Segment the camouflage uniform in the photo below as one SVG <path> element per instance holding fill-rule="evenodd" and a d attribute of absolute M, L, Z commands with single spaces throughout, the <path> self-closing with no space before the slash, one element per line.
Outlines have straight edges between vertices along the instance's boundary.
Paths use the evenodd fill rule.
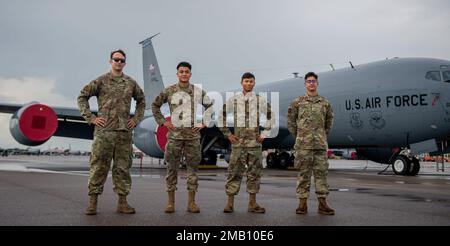
<path fill-rule="evenodd" d="M 317 198 L 324 198 L 329 194 L 327 179 L 328 170 L 327 151 L 328 146 L 327 141 L 327 137 L 332 127 L 333 117 L 333 113 L 331 105 L 326 99 L 320 96 L 313 97 L 306 95 L 297 98 L 292 102 L 288 110 L 288 129 L 296 138 L 294 149 L 295 153 L 295 166 L 299 171 L 297 182 L 297 198 L 309 198 L 309 194 L 312 172 L 314 175 Z"/>
<path fill-rule="evenodd" d="M 171 121 L 176 130 L 169 130 L 168 135 L 168 141 L 166 145 L 164 158 L 167 165 L 167 172 L 166 179 L 167 191 L 171 192 L 176 190 L 177 178 L 177 171 L 183 157 L 185 158 L 187 169 L 187 190 L 196 192 L 198 187 L 198 178 L 196 173 L 198 165 L 201 160 L 200 132 L 196 132 L 192 129 L 196 121 L 196 113 L 197 105 L 200 104 L 205 107 L 205 117 L 210 117 L 212 108 L 210 100 L 206 95 L 205 91 L 191 84 L 187 88 L 180 87 L 178 83 L 164 89 L 154 100 L 152 104 L 152 108 L 153 114 L 158 125 L 163 125 L 166 120 L 161 112 L 160 107 L 165 103 L 169 104 L 171 116 Z"/>
<path fill-rule="evenodd" d="M 112 169 L 114 190 L 117 194 L 126 196 L 130 191 L 131 187 L 131 178 L 129 173 L 129 169 L 132 164 L 132 130 L 127 128 L 127 122 L 130 118 L 131 97 L 136 100 L 136 107 L 135 114 L 132 118 L 137 125 L 141 121 L 144 114 L 145 106 L 145 97 L 143 92 L 135 80 L 124 74 L 120 77 L 115 77 L 109 72 L 92 81 L 82 89 L 77 100 L 80 113 L 90 125 L 97 116 L 91 113 L 88 99 L 93 96 L 96 96 L 98 101 L 98 117 L 102 117 L 106 119 L 106 127 L 95 126 L 94 137 L 90 159 L 90 172 L 88 184 L 89 191 L 89 195 L 100 195 L 103 191 L 103 187 L 109 171 L 111 160 L 114 160 Z"/>
<path fill-rule="evenodd" d="M 219 120 L 223 123 L 223 127 L 219 127 L 225 137 L 229 137 L 232 133 L 226 126 L 226 117 L 228 113 L 233 113 L 233 119 L 234 135 L 239 138 L 239 143 L 232 143 L 232 148 L 229 166 L 228 167 L 228 177 L 225 187 L 227 195 L 237 195 L 240 189 L 243 172 L 247 170 L 247 193 L 258 193 L 260 188 L 260 182 L 262 165 L 261 161 L 262 157 L 262 144 L 256 141 L 260 135 L 268 136 L 273 125 L 274 119 L 270 105 L 266 102 L 265 98 L 258 95 L 252 92 L 244 95 L 241 91 L 234 96 L 230 98 L 224 106 Z M 265 129 L 261 134 L 259 129 L 260 121 L 260 114 L 266 114 L 267 120 L 265 125 Z"/>

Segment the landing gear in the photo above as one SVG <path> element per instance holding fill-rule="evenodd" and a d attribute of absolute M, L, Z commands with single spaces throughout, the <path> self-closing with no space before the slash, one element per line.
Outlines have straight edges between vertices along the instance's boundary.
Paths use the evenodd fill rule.
<path fill-rule="evenodd" d="M 271 152 L 271 154 L 270 152 L 266 158 L 266 163 L 268 168 L 276 168 L 278 160 L 277 155 L 275 152 Z"/>
<path fill-rule="evenodd" d="M 283 151 L 284 152 L 273 152 L 269 153 L 266 159 L 266 163 L 268 168 L 287 169 L 288 167 L 293 165 L 293 159 L 291 155 L 287 152 Z"/>
<path fill-rule="evenodd" d="M 212 150 L 208 150 L 203 154 L 202 159 L 200 164 L 203 165 L 216 165 L 217 163 L 217 154 L 216 152 Z"/>
<path fill-rule="evenodd" d="M 403 150 L 399 151 L 399 153 L 394 159 L 392 162 L 392 168 L 395 174 L 398 175 L 405 175 L 414 176 L 418 174 L 420 170 L 420 163 L 418 159 L 410 154 L 410 152 L 407 148 Z"/>
<path fill-rule="evenodd" d="M 200 164 L 201 165 L 216 165 L 217 163 L 217 152 L 216 152 L 213 150 L 211 148 L 216 141 L 217 141 L 219 137 L 217 136 L 210 138 L 206 136 L 203 136 L 201 140 L 202 152 L 202 158 Z"/>
<path fill-rule="evenodd" d="M 278 158 L 279 162 L 279 165 L 280 169 L 286 169 L 290 166 L 292 165 L 291 156 L 288 152 L 281 152 Z"/>
<path fill-rule="evenodd" d="M 396 175 L 407 175 L 408 171 L 409 172 L 411 164 L 411 161 L 407 156 L 403 155 L 398 155 L 394 160 L 392 167 L 393 170 Z"/>
<path fill-rule="evenodd" d="M 412 158 L 410 173 L 409 174 L 409 175 L 414 176 L 415 176 L 419 173 L 420 169 L 420 164 L 419 160 L 415 157 Z"/>

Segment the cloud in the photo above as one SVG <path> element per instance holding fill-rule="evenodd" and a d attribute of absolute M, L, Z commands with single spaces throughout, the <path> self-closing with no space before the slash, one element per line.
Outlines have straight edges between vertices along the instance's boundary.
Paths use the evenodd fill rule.
<path fill-rule="evenodd" d="M 57 82 L 57 80 L 53 78 L 35 78 L 31 77 L 17 78 L 4 78 L 0 77 L 0 98 L 7 101 L 7 103 L 17 103 L 21 104 L 26 103 L 33 101 L 37 101 L 46 104 L 56 106 L 63 106 L 70 107 L 75 105 L 75 99 L 70 99 L 61 95 L 55 93 L 55 89 Z"/>
<path fill-rule="evenodd" d="M 51 106 L 76 107 L 76 99 L 67 98 L 59 94 L 55 93 L 55 87 L 58 81 L 54 78 L 40 78 L 34 77 L 12 78 L 4 78 L 0 77 L 0 103 L 10 103 L 23 104 L 35 101 Z M 17 147 L 25 148 L 26 147 L 17 143 L 11 135 L 9 129 L 10 114 L 0 114 L 0 147 L 6 148 Z M 68 148 L 70 144 L 72 149 L 89 150 L 90 142 L 91 141 L 66 138 L 53 137 L 43 146 L 60 147 Z"/>

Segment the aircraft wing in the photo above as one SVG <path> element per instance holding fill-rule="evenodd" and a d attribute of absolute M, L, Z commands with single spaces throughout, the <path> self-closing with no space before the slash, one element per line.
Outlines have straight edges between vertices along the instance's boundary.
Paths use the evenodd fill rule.
<path fill-rule="evenodd" d="M 59 108 L 53 108 L 58 118 L 58 128 L 54 135 L 55 136 L 75 138 L 84 139 L 93 139 L 94 126 L 93 124 L 89 125 L 81 115 L 77 108 L 66 108 L 61 107 Z M 93 113 L 97 113 L 97 111 L 92 111 Z"/>
<path fill-rule="evenodd" d="M 76 108 L 60 107 L 52 107 L 58 117 L 58 118 L 65 119 L 76 120 L 85 121 L 84 119 L 80 114 L 78 109 Z M 22 104 L 9 104 L 4 103 L 0 104 L 0 113 L 6 113 L 13 114 L 15 113 L 24 106 L 26 105 Z M 98 112 L 94 110 L 93 113 L 94 113 Z"/>
<path fill-rule="evenodd" d="M 88 124 L 82 116 L 77 108 L 59 107 L 48 107 L 53 110 L 56 116 L 58 122 L 56 132 L 52 135 L 55 136 L 66 137 L 84 139 L 93 139 L 94 126 Z M 21 104 L 12 104 L 0 103 L 0 113 L 16 114 L 22 109 L 30 105 L 35 105 L 39 103 Z M 93 113 L 97 113 L 97 111 L 92 111 Z"/>
<path fill-rule="evenodd" d="M 0 113 L 6 113 L 13 114 L 19 110 L 23 105 L 17 104 L 0 104 Z"/>

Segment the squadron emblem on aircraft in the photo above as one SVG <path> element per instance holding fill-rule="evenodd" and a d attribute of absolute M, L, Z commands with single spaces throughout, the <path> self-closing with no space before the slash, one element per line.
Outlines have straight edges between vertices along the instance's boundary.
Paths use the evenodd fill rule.
<path fill-rule="evenodd" d="M 355 112 L 356 113 L 351 113 L 350 116 L 350 123 L 352 127 L 358 130 L 362 128 L 363 126 L 363 122 L 360 118 L 360 114 Z"/>
<path fill-rule="evenodd" d="M 375 111 L 370 113 L 370 122 L 369 120 L 370 125 L 374 127 L 375 128 L 380 129 L 384 127 L 386 123 L 384 119 L 382 117 L 382 112 L 380 111 Z"/>

